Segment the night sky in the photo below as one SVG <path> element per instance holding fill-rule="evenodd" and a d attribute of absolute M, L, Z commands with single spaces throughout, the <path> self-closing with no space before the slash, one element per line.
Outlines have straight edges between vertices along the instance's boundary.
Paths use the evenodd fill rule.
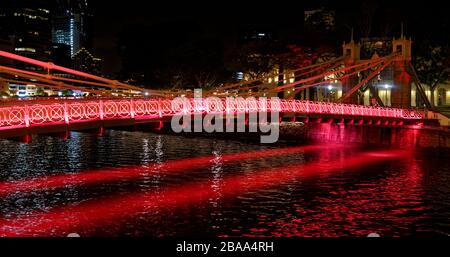
<path fill-rule="evenodd" d="M 269 27 L 293 36 L 301 37 L 301 31 L 303 24 L 303 10 L 323 6 L 337 11 L 336 18 L 340 24 L 342 33 L 350 31 L 349 27 L 355 27 L 355 37 L 358 38 L 358 25 L 344 20 L 351 20 L 355 15 L 366 12 L 375 12 L 371 36 L 377 36 L 378 31 L 387 20 L 391 24 L 397 24 L 392 29 L 391 34 L 396 35 L 400 34 L 400 22 L 403 20 L 405 33 L 415 41 L 419 41 L 423 38 L 433 38 L 447 40 L 449 15 L 443 4 L 433 0 L 415 2 L 410 6 L 411 1 L 325 1 L 309 1 L 315 3 L 301 3 L 307 1 L 257 1 L 253 0 L 203 1 L 164 1 L 160 2 L 136 0 L 114 1 L 97 0 L 90 3 L 95 13 L 93 34 L 94 42 L 94 52 L 104 60 L 104 73 L 111 74 L 120 71 L 121 65 L 118 47 L 119 35 L 133 27 L 150 27 L 154 28 L 168 23 L 172 24 L 171 31 L 174 35 L 190 33 L 183 25 L 187 22 L 195 22 L 201 25 L 202 29 L 201 33 L 214 35 L 221 38 L 225 43 L 234 39 L 243 27 Z M 133 40 L 139 41 L 149 37 L 157 37 L 161 35 L 151 33 L 135 33 Z M 336 38 L 336 45 L 341 44 L 341 38 Z M 143 53 L 142 58 L 151 57 Z"/>

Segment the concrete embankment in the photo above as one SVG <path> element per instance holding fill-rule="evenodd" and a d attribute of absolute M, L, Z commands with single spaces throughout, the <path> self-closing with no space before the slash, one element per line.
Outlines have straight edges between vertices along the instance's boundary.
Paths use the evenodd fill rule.
<path fill-rule="evenodd" d="M 450 132 L 448 127 L 431 127 L 409 126 L 383 126 L 347 124 L 329 123 L 316 123 L 286 122 L 281 124 L 280 129 L 280 139 L 287 140 L 297 140 L 314 143 L 324 143 L 328 142 L 341 143 L 355 143 L 375 145 L 383 145 L 402 148 L 426 149 L 450 151 Z"/>

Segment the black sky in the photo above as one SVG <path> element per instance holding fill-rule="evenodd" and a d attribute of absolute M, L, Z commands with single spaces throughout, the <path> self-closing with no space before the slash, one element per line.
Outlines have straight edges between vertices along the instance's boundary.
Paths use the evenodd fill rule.
<path fill-rule="evenodd" d="M 292 33 L 300 33 L 304 10 L 321 6 L 336 10 L 340 16 L 351 16 L 360 11 L 366 0 L 352 1 L 344 1 L 318 0 L 314 1 L 290 0 L 278 0 L 262 1 L 250 0 L 186 1 L 154 1 L 134 0 L 116 1 L 96 0 L 90 2 L 94 15 L 94 52 L 104 60 L 104 72 L 111 74 L 120 70 L 120 59 L 118 54 L 117 43 L 119 33 L 130 26 L 137 25 L 157 26 L 168 22 L 177 23 L 182 23 L 188 20 L 194 20 L 203 24 L 207 33 L 218 34 L 225 38 L 232 35 L 240 27 L 246 24 L 263 25 L 268 24 L 277 28 L 287 29 Z M 405 31 L 414 38 L 437 36 L 448 31 L 443 31 L 442 20 L 448 20 L 447 8 L 441 3 L 435 0 L 419 1 L 397 1 L 393 0 L 373 1 L 368 2 L 376 2 L 375 6 L 379 11 L 389 10 L 395 21 L 402 20 L 405 24 Z M 154 37 L 159 35 L 136 35 L 137 40 L 141 37 Z M 377 17 L 377 19 L 385 19 L 386 17 Z M 381 16 L 386 13 L 379 12 Z"/>

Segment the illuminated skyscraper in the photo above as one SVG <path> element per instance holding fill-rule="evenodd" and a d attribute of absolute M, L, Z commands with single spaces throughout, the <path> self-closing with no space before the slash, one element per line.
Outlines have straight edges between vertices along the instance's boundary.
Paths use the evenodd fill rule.
<path fill-rule="evenodd" d="M 69 45 L 70 47 L 70 54 L 72 56 L 82 48 L 89 48 L 90 39 L 89 36 L 89 21 L 92 16 L 90 12 L 89 12 L 87 0 L 57 0 L 58 4 L 53 16 L 52 23 L 52 37 L 53 43 Z"/>
<path fill-rule="evenodd" d="M 40 0 L 23 0 L 19 1 L 7 0 L 0 0 L 0 39 L 6 40 L 10 42 L 11 49 L 2 49 L 6 51 L 12 51 L 20 55 L 44 61 L 50 61 L 51 53 L 51 36 L 50 7 L 48 1 Z M 22 68 L 36 69 L 36 67 L 27 67 L 29 66 L 21 63 Z"/>

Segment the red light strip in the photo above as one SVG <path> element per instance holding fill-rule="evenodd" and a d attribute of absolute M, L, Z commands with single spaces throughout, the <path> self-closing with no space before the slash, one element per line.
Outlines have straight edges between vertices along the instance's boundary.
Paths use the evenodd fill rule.
<path fill-rule="evenodd" d="M 136 213 L 149 212 L 156 209 L 165 208 L 175 208 L 182 205 L 197 203 L 219 195 L 211 186 L 209 182 L 200 182 L 166 189 L 161 192 L 131 193 L 119 197 L 85 202 L 75 206 L 57 208 L 50 212 L 36 212 L 24 217 L 0 219 L 0 236 L 37 236 L 60 235 L 64 236 L 87 227 L 97 227 L 106 226 L 114 220 L 133 217 Z M 392 150 L 358 154 L 344 160 L 339 158 L 328 162 L 332 168 L 325 171 L 321 170 L 322 166 L 318 163 L 307 164 L 301 167 L 296 165 L 266 170 L 255 173 L 234 176 L 223 179 L 220 183 L 220 197 L 232 197 L 253 190 L 257 190 L 268 187 L 272 187 L 299 177 L 305 177 L 319 173 L 330 172 L 349 169 L 389 159 L 403 158 L 410 154 L 408 151 Z"/>
<path fill-rule="evenodd" d="M 278 91 L 295 86 L 296 85 L 301 84 L 310 83 L 317 80 L 317 79 L 321 79 L 328 76 L 341 73 L 346 73 L 346 72 L 356 68 L 363 70 L 365 70 L 369 69 L 371 64 L 379 63 L 389 58 L 392 58 L 392 54 L 391 56 L 388 56 L 362 62 L 354 65 L 348 66 L 334 70 L 335 71 L 328 71 L 324 73 L 303 79 L 294 82 L 279 86 L 271 90 L 272 91 Z M 368 67 L 363 67 L 363 66 L 367 66 Z"/>
<path fill-rule="evenodd" d="M 66 186 L 84 186 L 102 183 L 117 181 L 125 179 L 136 179 L 142 176 L 143 172 L 150 171 L 157 166 L 163 172 L 179 172 L 185 170 L 204 167 L 210 165 L 209 161 L 213 160 L 216 156 L 206 156 L 187 159 L 173 160 L 162 163 L 155 164 L 151 167 L 145 167 L 139 166 L 123 168 L 109 169 L 102 169 L 98 170 L 81 172 L 76 174 L 67 174 L 48 176 L 40 178 L 31 179 L 20 181 L 0 182 L 0 197 L 4 197 L 11 194 L 18 193 L 26 193 L 51 189 L 62 188 Z M 251 159 L 264 158 L 280 155 L 284 155 L 302 152 L 306 152 L 317 151 L 326 149 L 347 147 L 349 146 L 331 145 L 327 144 L 326 146 L 316 145 L 306 146 L 290 147 L 278 149 L 273 149 L 258 151 L 244 152 L 222 155 L 221 160 L 224 164 L 239 161 Z"/>
<path fill-rule="evenodd" d="M 344 57 L 339 57 L 334 59 L 333 59 L 326 62 L 314 64 L 285 72 L 277 74 L 277 76 L 280 76 L 287 75 L 291 73 L 297 73 L 301 71 L 304 71 L 299 74 L 295 74 L 294 77 L 290 77 L 286 79 L 288 79 L 300 77 L 317 71 L 332 64 L 338 63 L 344 59 Z M 243 90 L 242 86 L 261 81 L 268 79 L 270 76 L 267 75 L 257 79 L 252 80 L 244 81 L 230 85 L 219 87 L 210 91 L 206 93 L 211 95 L 214 91 L 225 90 L 234 88 L 239 87 L 240 90 Z"/>
<path fill-rule="evenodd" d="M 84 121 L 90 121 L 108 119 L 141 119 L 139 118 L 158 119 L 163 116 L 172 116 L 181 112 L 185 114 L 206 113 L 223 113 L 274 112 L 308 114 L 322 114 L 340 116 L 384 117 L 402 119 L 422 119 L 422 114 L 418 111 L 403 109 L 331 103 L 294 100 L 283 100 L 273 101 L 265 99 L 256 100 L 248 99 L 223 99 L 214 102 L 206 99 L 188 99 L 182 110 L 170 100 L 156 99 L 125 99 L 123 100 L 109 100 L 87 101 L 83 100 L 67 101 L 56 101 L 43 104 L 31 104 L 26 105 L 10 106 L 0 108 L 0 129 L 7 129 L 11 126 L 19 126 L 28 127 L 34 124 L 47 124 L 64 123 L 69 124 Z"/>
<path fill-rule="evenodd" d="M 142 91 L 146 91 L 145 89 L 133 86 L 113 80 L 97 76 L 71 69 L 56 65 L 52 63 L 48 62 L 44 62 L 36 60 L 4 51 L 0 51 L 0 56 L 6 58 L 34 65 L 39 66 L 49 71 L 51 70 L 55 70 L 82 77 L 106 83 L 107 84 L 103 86 L 108 86 L 113 88 L 120 87 L 133 90 Z"/>

